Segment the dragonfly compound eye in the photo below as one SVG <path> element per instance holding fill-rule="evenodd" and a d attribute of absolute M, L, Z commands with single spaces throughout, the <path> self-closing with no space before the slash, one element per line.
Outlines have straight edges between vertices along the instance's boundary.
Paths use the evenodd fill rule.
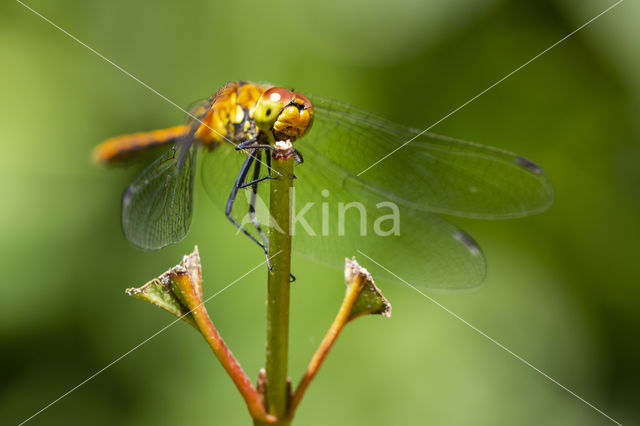
<path fill-rule="evenodd" d="M 272 88 L 264 92 L 257 104 L 254 113 L 254 118 L 257 126 L 265 132 L 272 131 L 276 141 L 283 141 L 288 140 L 292 142 L 306 134 L 309 130 L 313 122 L 313 108 L 309 100 L 303 95 L 299 93 L 295 93 L 283 88 Z"/>

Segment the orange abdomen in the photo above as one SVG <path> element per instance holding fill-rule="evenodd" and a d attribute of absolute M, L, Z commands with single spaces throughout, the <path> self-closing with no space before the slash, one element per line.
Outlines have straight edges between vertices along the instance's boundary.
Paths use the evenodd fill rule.
<path fill-rule="evenodd" d="M 94 161 L 103 164 L 111 164 L 125 161 L 143 152 L 149 148 L 172 143 L 176 141 L 187 133 L 187 125 L 181 125 L 163 129 L 155 130 L 147 132 L 140 132 L 111 138 L 103 142 L 96 147 L 93 152 Z"/>
<path fill-rule="evenodd" d="M 250 137 L 255 136 L 255 126 L 253 126 L 253 111 L 258 100 L 268 86 L 244 82 L 236 81 L 225 84 L 216 94 L 215 102 L 209 111 L 194 111 L 190 116 L 195 119 L 194 114 L 199 117 L 206 113 L 202 119 L 201 124 L 193 136 L 197 142 L 210 149 L 224 142 L 234 143 L 243 141 Z M 112 164 L 124 162 L 145 152 L 152 148 L 177 142 L 182 136 L 186 136 L 192 125 L 181 125 L 163 129 L 136 133 L 114 137 L 103 142 L 96 147 L 93 152 L 93 157 L 96 162 L 102 164 Z M 203 107 L 210 106 L 204 103 Z"/>

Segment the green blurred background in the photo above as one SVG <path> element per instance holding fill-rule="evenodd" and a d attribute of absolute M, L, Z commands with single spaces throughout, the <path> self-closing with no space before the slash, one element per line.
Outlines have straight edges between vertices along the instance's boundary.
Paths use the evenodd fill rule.
<path fill-rule="evenodd" d="M 199 185 L 192 231 L 183 242 L 159 252 L 141 252 L 128 245 L 119 229 L 119 198 L 134 170 L 103 171 L 89 162 L 91 148 L 108 136 L 180 123 L 184 114 L 15 2 L 0 4 L 0 123 L 2 130 L 0 236 L 3 279 L 0 307 L 0 424 L 18 424 L 173 321 L 169 315 L 125 295 L 124 288 L 139 285 L 169 268 L 198 243 L 203 261 L 206 294 L 214 294 L 262 260 L 259 250 L 235 232 Z M 638 118 L 640 102 L 640 5 L 628 0 L 433 129 L 439 133 L 500 147 L 528 156 L 544 166 L 556 186 L 556 202 L 548 212 L 531 218 L 496 222 L 454 220 L 478 239 L 490 264 L 486 284 L 477 291 L 460 294 L 433 294 L 434 298 L 623 424 L 639 424 L 640 294 L 640 128 Z M 284 2 L 160 2 L 148 0 L 97 2 L 28 0 L 28 4 L 181 106 L 209 95 L 227 80 L 243 79 L 273 82 L 352 103 L 413 127 L 425 128 L 614 3 L 610 1 L 548 0 L 541 1 L 439 0 Z M 393 305 L 393 318 L 367 317 L 347 327 L 303 402 L 295 420 L 301 425 L 605 425 L 609 420 L 402 284 L 382 288 Z M 32 420 L 32 425 L 83 424 L 101 425 L 250 424 L 244 403 L 202 339 L 184 324 L 177 324 L 145 344 Z M 296 383 L 336 311 L 344 290 L 342 273 L 295 257 L 293 266 L 298 279 L 292 290 L 291 376 Z M 265 271 L 260 268 L 212 300 L 207 307 L 227 342 L 253 379 L 264 361 Z"/>

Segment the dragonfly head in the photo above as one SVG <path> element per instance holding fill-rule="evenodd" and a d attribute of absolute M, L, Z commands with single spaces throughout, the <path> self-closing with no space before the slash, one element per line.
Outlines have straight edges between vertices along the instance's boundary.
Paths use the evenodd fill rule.
<path fill-rule="evenodd" d="M 268 134 L 273 136 L 275 142 L 288 140 L 292 142 L 306 134 L 312 126 L 314 114 L 311 102 L 302 94 L 278 87 L 273 87 L 264 92 L 256 105 L 254 112 L 254 120 L 259 129 Z"/>

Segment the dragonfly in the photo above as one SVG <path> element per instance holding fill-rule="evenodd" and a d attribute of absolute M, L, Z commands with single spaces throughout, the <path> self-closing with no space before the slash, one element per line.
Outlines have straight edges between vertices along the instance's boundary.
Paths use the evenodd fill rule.
<path fill-rule="evenodd" d="M 234 80 L 222 86 L 214 95 L 190 108 L 188 123 L 168 128 L 119 136 L 106 140 L 94 149 L 94 159 L 102 164 L 128 163 L 157 148 L 164 151 L 127 186 L 122 197 L 121 223 L 124 235 L 133 246 L 148 250 L 159 249 L 186 237 L 192 219 L 196 169 L 200 169 L 205 191 L 239 230 L 268 253 L 268 186 L 262 182 L 278 178 L 271 170 L 271 152 L 277 142 L 287 140 L 295 146 L 296 160 L 294 188 L 292 194 L 292 247 L 295 252 L 324 264 L 342 268 L 345 258 L 363 253 L 383 266 L 379 272 L 374 264 L 370 269 L 380 276 L 404 280 L 418 287 L 447 290 L 469 289 L 481 284 L 486 274 L 485 256 L 475 240 L 442 216 L 494 219 L 514 218 L 543 212 L 553 202 L 553 186 L 542 168 L 527 158 L 499 149 L 403 126 L 346 103 L 270 85 Z M 202 151 L 205 156 L 198 166 L 197 155 Z"/>

